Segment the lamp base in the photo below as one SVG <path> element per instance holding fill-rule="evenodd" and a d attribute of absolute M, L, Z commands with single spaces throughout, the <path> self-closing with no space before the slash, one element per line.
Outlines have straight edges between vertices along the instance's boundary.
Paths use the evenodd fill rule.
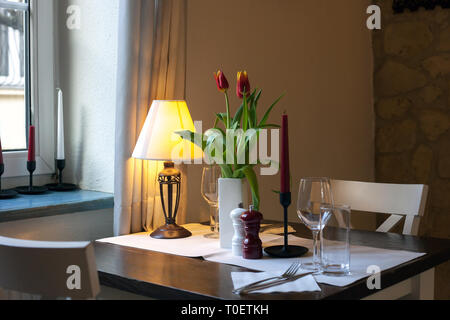
<path fill-rule="evenodd" d="M 157 229 L 150 235 L 152 238 L 159 239 L 177 239 L 186 238 L 192 236 L 192 233 L 187 230 L 184 228 L 175 224 L 167 224 L 163 226 L 162 226 Z"/>
<path fill-rule="evenodd" d="M 291 258 L 300 257 L 304 255 L 309 251 L 307 248 L 298 246 L 288 246 L 286 247 L 282 245 L 283 246 L 277 246 L 265 248 L 265 252 L 269 255 L 273 257 L 282 258 Z"/>

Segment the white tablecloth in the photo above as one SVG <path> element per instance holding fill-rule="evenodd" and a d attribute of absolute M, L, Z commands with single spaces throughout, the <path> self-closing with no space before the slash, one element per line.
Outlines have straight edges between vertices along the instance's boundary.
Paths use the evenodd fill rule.
<path fill-rule="evenodd" d="M 271 258 L 266 255 L 260 260 L 246 260 L 241 257 L 234 257 L 230 250 L 220 248 L 218 239 L 214 239 L 208 236 L 211 232 L 209 227 L 198 224 L 190 224 L 183 227 L 192 232 L 193 236 L 184 239 L 168 240 L 159 240 L 151 238 L 148 233 L 142 233 L 99 240 L 99 242 L 108 243 L 124 246 L 188 257 L 202 257 L 206 260 L 221 263 L 239 266 L 254 270 L 282 274 L 296 259 L 283 259 Z M 367 273 L 369 266 L 377 266 L 382 271 L 389 269 L 420 257 L 426 254 L 406 251 L 397 251 L 377 248 L 358 246 L 351 246 L 351 275 L 340 277 L 335 277 L 320 275 L 314 277 L 318 282 L 338 286 L 346 286 L 371 275 Z M 284 244 L 281 236 L 268 233 L 264 233 L 260 235 L 265 247 L 275 245 Z M 304 239 L 289 235 L 289 244 L 303 246 L 312 249 L 312 240 Z M 309 253 L 300 259 L 301 262 L 311 261 L 313 256 Z"/>
<path fill-rule="evenodd" d="M 317 282 L 336 286 L 346 286 L 371 275 L 367 272 L 369 266 L 377 266 L 382 271 L 389 269 L 420 257 L 426 254 L 406 251 L 396 251 L 378 248 L 358 246 L 351 246 L 351 274 L 346 276 L 341 277 L 320 275 L 315 277 Z M 204 257 L 205 260 L 239 266 L 259 271 L 278 273 L 283 273 L 293 262 L 298 261 L 298 258 L 290 259 L 275 259 L 265 255 L 263 259 L 259 260 L 246 260 L 240 257 L 235 257 L 229 252 L 219 252 Z M 310 252 L 299 260 L 302 262 L 308 262 L 312 260 L 312 240 L 304 239 L 289 235 L 289 244 L 303 246 L 309 248 Z M 282 238 L 265 244 L 265 246 L 277 245 L 282 244 Z"/>
<path fill-rule="evenodd" d="M 98 240 L 98 242 L 107 243 L 153 251 L 154 251 L 187 257 L 202 257 L 217 253 L 225 253 L 230 250 L 220 248 L 219 240 L 211 238 L 212 233 L 208 226 L 197 224 L 189 224 L 183 226 L 192 233 L 191 237 L 183 239 L 166 240 L 154 239 L 150 237 L 150 233 L 141 233 Z M 281 238 L 280 236 L 268 233 L 261 234 L 261 241 L 266 242 Z"/>

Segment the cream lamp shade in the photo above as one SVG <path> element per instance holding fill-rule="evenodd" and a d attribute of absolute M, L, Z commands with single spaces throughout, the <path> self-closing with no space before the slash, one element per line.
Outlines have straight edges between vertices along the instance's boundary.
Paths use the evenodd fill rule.
<path fill-rule="evenodd" d="M 189 141 L 184 139 L 175 132 L 190 130 L 188 131 L 195 132 L 195 128 L 187 105 L 185 101 L 169 101 L 155 100 L 152 104 L 134 151 L 132 157 L 137 159 L 161 161 L 190 161 L 202 159 L 203 154 L 200 148 Z"/>

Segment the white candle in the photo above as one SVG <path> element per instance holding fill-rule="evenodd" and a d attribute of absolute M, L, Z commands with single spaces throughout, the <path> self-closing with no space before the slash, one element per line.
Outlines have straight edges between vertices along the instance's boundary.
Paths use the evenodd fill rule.
<path fill-rule="evenodd" d="M 64 122 L 63 101 L 63 94 L 61 90 L 62 89 L 57 89 L 58 93 L 58 112 L 57 133 L 57 155 L 56 159 L 59 160 L 65 160 L 64 136 Z"/>

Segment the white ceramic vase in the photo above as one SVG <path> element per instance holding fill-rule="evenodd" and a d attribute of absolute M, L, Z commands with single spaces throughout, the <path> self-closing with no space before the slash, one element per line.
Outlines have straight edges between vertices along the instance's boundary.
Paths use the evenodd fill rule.
<path fill-rule="evenodd" d="M 247 196 L 248 194 L 244 179 L 229 179 L 221 178 L 218 183 L 219 201 L 219 222 L 220 244 L 221 248 L 230 249 L 232 248 L 232 240 L 234 233 L 234 229 L 232 220 L 230 216 L 231 212 L 237 208 L 242 203 L 246 209 L 248 202 Z"/>

